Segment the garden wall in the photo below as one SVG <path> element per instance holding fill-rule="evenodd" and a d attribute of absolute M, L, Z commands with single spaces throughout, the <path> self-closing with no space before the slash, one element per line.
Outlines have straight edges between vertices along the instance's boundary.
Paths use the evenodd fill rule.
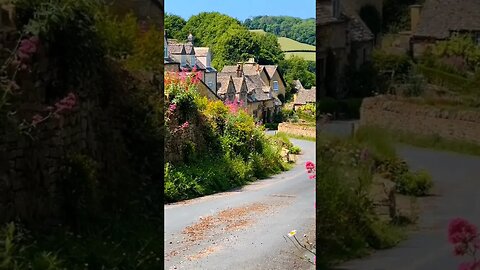
<path fill-rule="evenodd" d="M 298 136 L 310 137 L 315 138 L 316 136 L 316 128 L 313 126 L 308 126 L 299 124 L 289 123 L 280 123 L 278 127 L 278 132 L 282 132 Z"/>
<path fill-rule="evenodd" d="M 392 130 L 396 130 L 419 135 L 437 135 L 445 139 L 466 141 L 480 144 L 480 111 L 467 111 L 449 110 L 426 105 L 415 104 L 394 96 L 378 96 L 364 99 L 360 111 L 360 126 L 373 125 Z"/>

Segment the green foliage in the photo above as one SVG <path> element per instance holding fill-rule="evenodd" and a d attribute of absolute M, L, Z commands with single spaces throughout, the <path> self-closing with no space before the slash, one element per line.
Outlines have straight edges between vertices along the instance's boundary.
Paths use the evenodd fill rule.
<path fill-rule="evenodd" d="M 178 35 L 185 26 L 186 25 L 186 21 L 181 17 L 176 15 L 167 13 L 164 18 L 164 27 L 166 31 L 168 39 L 169 38 L 177 38 L 173 35 Z M 181 39 L 185 38 L 186 37 L 181 37 Z"/>
<path fill-rule="evenodd" d="M 480 48 L 476 44 L 473 37 L 470 35 L 458 35 L 448 40 L 439 42 L 435 45 L 432 52 L 435 56 L 440 57 L 449 57 L 456 56 L 460 57 L 466 61 L 471 71 L 474 71 L 480 67 Z"/>
<path fill-rule="evenodd" d="M 260 46 L 258 54 L 256 55 L 258 63 L 267 65 L 270 64 L 275 64 L 284 59 L 284 55 L 281 47 L 278 41 L 277 36 L 268 33 L 263 35 L 259 34 L 253 35 L 254 39 Z"/>
<path fill-rule="evenodd" d="M 128 14 L 122 19 L 115 18 L 107 9 L 96 16 L 96 27 L 98 32 L 102 39 L 103 45 L 106 50 L 107 54 L 115 58 L 121 59 L 131 54 L 135 46 L 135 40 L 139 33 L 139 28 L 137 24 L 137 21 L 133 14 Z"/>
<path fill-rule="evenodd" d="M 425 0 L 385 0 L 383 3 L 382 29 L 384 33 L 396 33 L 400 31 L 409 30 L 410 28 L 410 11 L 409 6 L 415 4 L 422 4 Z"/>
<path fill-rule="evenodd" d="M 374 213 L 372 202 L 368 196 L 368 191 L 372 176 L 371 159 L 362 160 L 360 154 L 361 144 L 338 139 L 327 139 L 320 142 L 317 147 L 319 169 L 317 169 L 317 190 L 322 190 L 317 195 L 317 241 L 322 241 L 318 263 L 324 266 L 330 266 L 340 261 L 366 255 L 369 249 L 378 249 L 391 247 L 398 243 L 401 237 L 396 228 L 379 220 Z"/>
<path fill-rule="evenodd" d="M 423 196 L 428 194 L 429 190 L 433 187 L 433 183 L 431 177 L 429 173 L 425 171 L 420 171 L 413 173 L 410 172 L 401 175 L 395 179 L 397 191 L 402 194 L 416 196 Z"/>
<path fill-rule="evenodd" d="M 373 60 L 375 69 L 379 71 L 390 70 L 394 71 L 396 76 L 402 76 L 406 75 L 411 67 L 411 65 L 409 57 L 405 55 L 390 54 L 384 51 L 376 50 L 373 54 Z"/>
<path fill-rule="evenodd" d="M 407 76 L 407 80 L 406 81 L 408 85 L 407 89 L 406 90 L 403 94 L 404 96 L 411 97 L 416 97 L 421 96 L 424 92 L 426 85 L 426 83 L 423 77 L 413 70 L 411 70 Z"/>
<path fill-rule="evenodd" d="M 301 148 L 297 146 L 292 146 L 289 150 L 290 153 L 293 154 L 300 154 L 301 152 Z"/>
<path fill-rule="evenodd" d="M 127 58 L 126 65 L 132 70 L 160 71 L 162 65 L 164 60 L 164 48 L 160 45 L 163 38 L 163 34 L 159 31 L 153 27 L 145 33 L 140 34 L 135 40 L 133 49 L 131 55 Z"/>
<path fill-rule="evenodd" d="M 261 29 L 267 32 L 272 33 L 278 36 L 290 38 L 299 42 L 306 43 L 312 45 L 316 45 L 315 30 L 315 19 L 303 19 L 286 16 L 258 16 L 251 19 L 245 20 L 244 25 L 249 29 Z"/>
<path fill-rule="evenodd" d="M 469 92 L 469 89 L 472 82 L 467 78 L 438 69 L 429 67 L 422 65 L 417 65 L 415 69 L 424 76 L 428 82 L 441 86 L 444 86 L 454 91 L 465 92 Z"/>
<path fill-rule="evenodd" d="M 301 106 L 296 109 L 296 112 L 299 118 L 308 122 L 315 122 L 316 120 L 316 104 L 307 104 L 302 106 Z"/>
<path fill-rule="evenodd" d="M 298 56 L 290 56 L 290 58 L 283 60 L 279 62 L 279 68 L 283 73 L 283 77 L 285 80 L 287 85 L 286 89 L 285 100 L 290 100 L 293 98 L 294 90 L 294 80 L 300 80 L 302 84 L 306 89 L 310 89 L 311 87 L 316 85 L 316 76 L 314 72 L 312 72 L 310 63 L 302 58 Z"/>
<path fill-rule="evenodd" d="M 220 71 L 225 65 L 234 64 L 240 61 L 246 61 L 251 57 L 258 56 L 260 49 L 260 45 L 253 34 L 241 26 L 238 26 L 230 28 L 217 38 L 213 47 L 214 57 L 211 64 Z"/>

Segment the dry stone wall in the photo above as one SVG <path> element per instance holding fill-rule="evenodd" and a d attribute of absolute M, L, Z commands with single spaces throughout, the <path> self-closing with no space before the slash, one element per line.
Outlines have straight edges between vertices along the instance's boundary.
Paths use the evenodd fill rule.
<path fill-rule="evenodd" d="M 446 139 L 467 141 L 480 144 L 480 111 L 437 108 L 432 106 L 413 103 L 398 97 L 390 96 L 376 96 L 378 97 L 364 98 L 360 112 L 360 126 L 370 125 L 421 135 L 436 135 Z"/>
<path fill-rule="evenodd" d="M 310 137 L 315 138 L 316 136 L 316 129 L 315 127 L 297 124 L 291 123 L 280 123 L 278 127 L 278 132 L 282 132 L 298 136 Z"/>

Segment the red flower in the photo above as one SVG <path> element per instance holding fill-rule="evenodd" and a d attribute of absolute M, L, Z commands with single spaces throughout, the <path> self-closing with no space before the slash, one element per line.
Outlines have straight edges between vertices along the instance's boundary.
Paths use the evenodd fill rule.
<path fill-rule="evenodd" d="M 307 170 L 308 170 L 310 171 L 315 169 L 315 164 L 313 162 L 309 161 L 307 161 L 305 166 Z"/>
<path fill-rule="evenodd" d="M 476 226 L 470 223 L 466 220 L 461 218 L 456 218 L 451 221 L 449 225 L 448 232 L 448 238 L 450 243 L 454 244 L 463 243 L 467 243 L 473 241 L 478 235 Z"/>

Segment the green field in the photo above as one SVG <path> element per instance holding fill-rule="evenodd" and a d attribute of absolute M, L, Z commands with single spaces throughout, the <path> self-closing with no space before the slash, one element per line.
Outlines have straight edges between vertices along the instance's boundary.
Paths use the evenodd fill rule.
<path fill-rule="evenodd" d="M 296 50 L 311 50 L 315 51 L 315 46 L 298 42 L 289 38 L 283 37 L 278 37 L 278 40 L 283 51 Z M 312 61 L 316 61 L 315 52 L 295 52 L 291 53 L 285 53 L 287 59 L 290 55 L 294 55 L 299 56 L 305 59 L 306 60 Z M 261 34 L 267 33 L 265 31 L 260 29 L 261 30 L 251 30 L 249 31 L 253 32 Z"/>

